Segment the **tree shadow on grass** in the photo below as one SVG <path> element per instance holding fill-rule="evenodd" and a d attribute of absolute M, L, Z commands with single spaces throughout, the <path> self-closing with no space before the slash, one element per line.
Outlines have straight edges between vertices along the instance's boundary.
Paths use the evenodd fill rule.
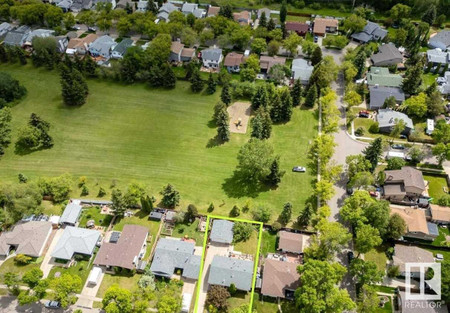
<path fill-rule="evenodd" d="M 22 156 L 26 155 L 43 150 L 46 150 L 51 148 L 40 147 L 31 149 L 27 148 L 24 148 L 18 145 L 15 145 L 14 153 L 17 155 Z"/>
<path fill-rule="evenodd" d="M 250 181 L 247 178 L 241 171 L 235 170 L 233 174 L 230 178 L 225 179 L 224 183 L 222 184 L 222 188 L 227 195 L 228 196 L 233 198 L 250 197 L 255 198 L 259 193 L 267 191 L 271 189 L 270 187 L 265 185 L 258 182 Z"/>
<path fill-rule="evenodd" d="M 219 146 L 225 144 L 223 143 L 226 143 L 221 140 L 216 136 L 214 137 L 209 139 L 206 145 L 206 148 L 211 148 Z"/>
<path fill-rule="evenodd" d="M 214 119 L 210 119 L 212 120 L 209 120 L 207 124 L 208 128 L 216 128 L 217 126 L 217 125 Z"/>

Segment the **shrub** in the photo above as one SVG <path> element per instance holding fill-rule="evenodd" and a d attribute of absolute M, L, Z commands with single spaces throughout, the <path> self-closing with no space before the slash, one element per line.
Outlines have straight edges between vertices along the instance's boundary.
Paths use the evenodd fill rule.
<path fill-rule="evenodd" d="M 15 256 L 14 261 L 16 264 L 23 265 L 30 264 L 32 260 L 32 258 L 23 254 L 19 254 Z"/>
<path fill-rule="evenodd" d="M 269 209 L 267 208 L 261 207 L 259 208 L 253 212 L 253 216 L 256 221 L 261 221 L 259 222 L 267 223 L 270 219 L 271 214 Z"/>
<path fill-rule="evenodd" d="M 106 192 L 104 188 L 102 187 L 100 187 L 98 193 L 97 197 L 98 195 L 98 197 L 102 197 L 106 195 Z"/>
<path fill-rule="evenodd" d="M 272 226 L 272 230 L 277 232 L 281 229 L 282 225 L 278 222 L 277 221 L 273 223 Z"/>
<path fill-rule="evenodd" d="M 387 271 L 387 276 L 390 278 L 394 278 L 400 275 L 400 271 L 398 266 L 390 266 Z"/>
<path fill-rule="evenodd" d="M 235 243 L 243 241 L 247 241 L 251 236 L 254 229 L 252 225 L 248 223 L 238 222 L 234 224 L 233 229 L 233 242 Z"/>
<path fill-rule="evenodd" d="M 19 182 L 22 183 L 26 183 L 28 181 L 28 177 L 21 173 L 19 173 L 18 176 Z"/>
<path fill-rule="evenodd" d="M 369 128 L 369 132 L 373 134 L 375 134 L 379 133 L 379 124 L 378 122 L 374 122 Z"/>
<path fill-rule="evenodd" d="M 78 187 L 80 188 L 84 186 L 85 184 L 86 186 L 87 181 L 87 177 L 85 176 L 81 176 L 78 181 Z"/>
<path fill-rule="evenodd" d="M 234 205 L 229 214 L 231 218 L 232 217 L 236 217 L 240 215 L 240 210 L 238 206 L 236 205 Z"/>
<path fill-rule="evenodd" d="M 82 188 L 81 192 L 81 196 L 85 196 L 89 194 L 89 190 L 87 186 L 85 185 L 83 185 Z"/>
<path fill-rule="evenodd" d="M 208 206 L 207 212 L 210 213 L 214 211 L 214 204 L 212 203 L 210 203 L 209 208 Z"/>
<path fill-rule="evenodd" d="M 231 295 L 235 295 L 237 291 L 237 289 L 234 283 L 231 283 L 229 288 L 228 291 L 229 291 Z"/>
<path fill-rule="evenodd" d="M 437 200 L 437 204 L 443 206 L 450 206 L 450 196 L 449 194 L 445 194 L 447 195 L 444 195 Z"/>
<path fill-rule="evenodd" d="M 362 127 L 357 127 L 359 128 L 355 131 L 355 135 L 358 136 L 363 136 L 365 131 L 364 130 Z"/>

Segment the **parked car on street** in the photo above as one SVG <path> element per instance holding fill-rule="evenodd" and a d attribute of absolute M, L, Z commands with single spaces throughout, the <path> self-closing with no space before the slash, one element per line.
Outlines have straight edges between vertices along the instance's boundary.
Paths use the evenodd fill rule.
<path fill-rule="evenodd" d="M 347 254 L 348 260 L 349 265 L 354 258 L 354 253 L 351 251 L 350 250 Z"/>
<path fill-rule="evenodd" d="M 52 309 L 57 309 L 61 307 L 61 306 L 60 302 L 56 301 L 48 301 L 43 305 L 47 308 Z"/>
<path fill-rule="evenodd" d="M 400 150 L 404 150 L 405 148 L 405 146 L 401 144 L 393 144 L 392 147 L 394 149 Z"/>
<path fill-rule="evenodd" d="M 292 171 L 295 172 L 306 172 L 306 168 L 304 167 L 298 166 L 294 166 L 296 167 L 293 167 Z"/>

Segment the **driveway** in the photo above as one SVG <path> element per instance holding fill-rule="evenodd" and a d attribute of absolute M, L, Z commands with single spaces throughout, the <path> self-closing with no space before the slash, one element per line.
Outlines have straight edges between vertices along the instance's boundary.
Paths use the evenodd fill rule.
<path fill-rule="evenodd" d="M 51 255 L 64 230 L 62 229 L 58 229 L 52 234 L 53 238 L 52 237 L 51 242 L 46 252 L 42 263 L 40 267 L 43 273 L 43 278 L 47 278 L 51 270 L 55 263 Z"/>
<path fill-rule="evenodd" d="M 203 313 L 208 289 L 209 289 L 208 279 L 209 275 L 210 265 L 215 255 L 228 256 L 228 254 L 232 249 L 231 245 L 225 244 L 212 243 L 207 246 L 206 253 L 202 275 L 200 282 L 198 282 L 202 284 L 200 289 L 199 298 L 198 308 L 197 313 Z"/>
<path fill-rule="evenodd" d="M 75 305 L 78 307 L 87 308 L 92 308 L 93 304 L 93 303 L 96 299 L 96 295 L 104 277 L 105 272 L 103 268 L 102 267 L 102 272 L 100 276 L 96 285 L 92 285 L 88 284 L 88 280 L 87 279 L 80 295 L 79 294 L 78 299 Z"/>

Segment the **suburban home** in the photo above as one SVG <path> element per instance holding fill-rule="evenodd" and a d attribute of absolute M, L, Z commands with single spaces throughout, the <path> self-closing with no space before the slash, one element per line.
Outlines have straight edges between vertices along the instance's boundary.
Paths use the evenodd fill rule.
<path fill-rule="evenodd" d="M 444 75 L 444 77 L 438 77 L 437 81 L 439 86 L 438 87 L 439 91 L 444 95 L 450 95 L 450 71 L 446 71 Z"/>
<path fill-rule="evenodd" d="M 398 120 L 403 120 L 405 123 L 405 128 L 402 134 L 408 135 L 414 127 L 412 120 L 405 114 L 400 112 L 389 109 L 379 109 L 377 114 L 376 119 L 379 125 L 379 129 L 380 133 L 390 133 L 396 124 Z"/>
<path fill-rule="evenodd" d="M 401 88 L 395 87 L 388 87 L 375 85 L 369 87 L 370 93 L 370 102 L 369 106 L 371 110 L 375 110 L 382 109 L 384 105 L 385 100 L 391 97 L 395 98 L 397 104 L 401 104 L 405 99 L 404 93 Z"/>
<path fill-rule="evenodd" d="M 194 58 L 195 56 L 195 49 L 187 48 L 185 48 L 183 44 L 179 41 L 173 41 L 171 45 L 171 52 L 169 57 L 169 61 L 172 62 L 188 62 Z"/>
<path fill-rule="evenodd" d="M 432 252 L 413 246 L 409 246 L 397 244 L 394 247 L 394 253 L 392 259 L 392 265 L 399 266 L 400 276 L 405 277 L 406 271 L 405 263 L 434 263 L 435 261 Z M 411 277 L 420 277 L 419 271 L 415 272 L 411 271 Z M 410 270 L 418 270 L 413 268 Z"/>
<path fill-rule="evenodd" d="M 308 61 L 304 59 L 294 59 L 292 62 L 292 76 L 294 80 L 300 79 L 301 83 L 305 85 L 308 84 L 310 78 L 314 69 L 314 67 L 308 63 Z"/>
<path fill-rule="evenodd" d="M 310 242 L 310 236 L 308 235 L 286 231 L 280 231 L 279 234 L 278 250 L 280 250 L 285 253 L 303 254 L 305 248 L 309 246 Z"/>
<path fill-rule="evenodd" d="M 447 225 L 450 224 L 450 207 L 439 206 L 439 205 L 434 204 L 430 204 L 431 221 L 438 224 L 443 224 Z"/>
<path fill-rule="evenodd" d="M 83 55 L 87 53 L 89 50 L 89 46 L 99 37 L 95 34 L 88 34 L 86 37 L 82 38 L 74 38 L 70 39 L 66 50 L 66 53 L 70 55 L 77 54 Z"/>
<path fill-rule="evenodd" d="M 68 40 L 67 36 L 58 36 L 56 37 L 55 37 L 57 44 L 57 48 L 59 53 L 64 53 L 66 50 L 67 49 L 69 40 Z"/>
<path fill-rule="evenodd" d="M 74 255 L 80 255 L 88 257 L 92 256 L 95 248 L 101 237 L 100 231 L 93 230 L 82 228 L 67 226 L 64 230 L 60 238 L 52 252 L 51 256 L 56 259 L 67 260 L 71 260 Z"/>
<path fill-rule="evenodd" d="M 444 65 L 448 63 L 449 63 L 450 59 L 449 53 L 445 52 L 438 48 L 435 49 L 427 50 L 427 59 L 428 63 L 432 63 L 433 66 L 440 65 Z"/>
<path fill-rule="evenodd" d="M 261 72 L 265 73 L 269 73 L 271 68 L 276 64 L 285 65 L 286 59 L 287 58 L 275 56 L 271 57 L 272 56 L 261 56 L 260 59 L 260 66 Z"/>
<path fill-rule="evenodd" d="M 206 11 L 203 9 L 199 9 L 199 5 L 196 3 L 190 3 L 186 2 L 184 3 L 183 4 L 181 10 L 182 13 L 186 15 L 192 14 L 197 18 L 202 18 L 206 16 Z"/>
<path fill-rule="evenodd" d="M 131 225 L 127 224 L 124 227 L 118 239 L 113 242 L 104 242 L 100 248 L 97 254 L 93 264 L 106 267 L 107 270 L 112 270 L 116 267 L 131 270 L 135 269 L 145 254 L 147 245 L 148 229 L 145 227 L 137 225 Z"/>
<path fill-rule="evenodd" d="M 378 53 L 375 54 L 371 56 L 371 60 L 374 66 L 389 66 L 396 65 L 403 62 L 403 56 L 397 48 L 396 48 L 394 44 L 390 43 L 386 44 L 384 44 L 379 47 Z"/>
<path fill-rule="evenodd" d="M 111 58 L 118 59 L 122 59 L 127 51 L 127 49 L 133 45 L 133 40 L 129 38 L 124 38 L 120 43 L 116 45 L 112 51 L 111 56 Z"/>
<path fill-rule="evenodd" d="M 442 51 L 446 51 L 449 48 L 450 44 L 450 31 L 445 30 L 431 36 L 428 43 L 428 46 L 433 49 L 438 48 L 442 50 Z"/>
<path fill-rule="evenodd" d="M 315 18 L 314 22 L 313 31 L 314 35 L 323 36 L 327 33 L 333 33 L 337 32 L 339 23 L 337 19 L 327 18 Z"/>
<path fill-rule="evenodd" d="M 223 256 L 215 255 L 211 263 L 209 271 L 208 284 L 228 287 L 233 283 L 238 290 L 249 291 L 251 290 L 254 265 L 254 261 Z"/>
<path fill-rule="evenodd" d="M 442 302 L 434 300 L 410 300 L 406 298 L 405 291 L 398 291 L 397 296 L 398 312 L 405 313 L 448 313 L 447 305 Z"/>
<path fill-rule="evenodd" d="M 73 1 L 71 0 L 55 0 L 57 1 L 53 1 L 52 3 L 63 10 L 63 12 L 67 12 L 70 11 L 70 10 L 73 5 Z"/>
<path fill-rule="evenodd" d="M 425 190 L 425 184 L 422 173 L 421 171 L 411 167 L 405 166 L 398 170 L 385 170 L 384 192 L 384 196 L 387 200 L 391 201 L 403 201 L 404 197 L 413 198 L 418 198 Z"/>
<path fill-rule="evenodd" d="M 267 8 L 262 8 L 257 11 L 257 18 L 260 19 L 262 15 L 263 11 L 264 12 L 267 20 L 271 19 L 270 18 L 271 12 L 271 10 Z"/>
<path fill-rule="evenodd" d="M 70 8 L 71 11 L 77 13 L 78 13 L 83 10 L 87 10 L 91 9 L 92 5 L 92 0 L 74 0 L 71 2 L 73 2 Z"/>
<path fill-rule="evenodd" d="M 218 16 L 220 9 L 220 7 L 216 6 L 209 5 L 207 13 L 207 17 L 216 16 Z"/>
<path fill-rule="evenodd" d="M 139 1 L 135 2 L 131 0 L 118 0 L 116 5 L 116 9 L 121 9 L 125 10 L 127 9 L 127 5 L 133 11 L 138 8 L 139 4 Z M 144 3 L 147 4 L 147 3 L 148 2 Z"/>
<path fill-rule="evenodd" d="M 51 234 L 53 228 L 51 222 L 41 221 L 31 221 L 23 223 L 16 224 L 12 230 L 3 232 L 0 236 L 0 256 L 5 257 L 9 256 L 10 252 L 13 251 L 17 254 L 23 254 L 28 256 L 37 258 L 41 256 Z"/>
<path fill-rule="evenodd" d="M 158 12 L 157 17 L 158 20 L 162 20 L 168 22 L 170 13 L 174 11 L 178 11 L 180 9 L 168 1 L 161 6 L 161 7 Z"/>
<path fill-rule="evenodd" d="M 0 24 L 0 38 L 4 36 L 10 31 L 13 29 L 13 26 L 10 24 L 6 22 L 4 22 Z"/>
<path fill-rule="evenodd" d="M 297 271 L 298 264 L 291 262 L 282 261 L 273 259 L 266 259 L 263 266 L 262 273 L 262 283 L 261 294 L 264 296 L 268 296 L 276 298 L 282 298 L 293 299 L 295 290 L 300 286 L 300 276 Z"/>
<path fill-rule="evenodd" d="M 370 41 L 376 41 L 383 40 L 389 32 L 386 30 L 381 28 L 379 24 L 372 22 L 368 21 L 366 25 L 362 31 L 352 34 L 351 37 L 354 40 L 361 43 L 366 43 Z"/>
<path fill-rule="evenodd" d="M 298 34 L 300 36 L 305 36 L 308 32 L 309 28 L 309 24 L 297 22 L 289 21 L 285 23 L 285 28 L 287 32 L 294 32 Z"/>
<path fill-rule="evenodd" d="M 204 67 L 213 69 L 217 69 L 219 68 L 222 61 L 223 60 L 222 49 L 216 48 L 211 48 L 203 50 L 202 50 L 201 54 L 203 65 Z"/>
<path fill-rule="evenodd" d="M 26 46 L 32 46 L 32 42 L 33 38 L 42 38 L 53 37 L 53 36 L 55 32 L 54 30 L 42 29 L 36 29 L 27 34 L 23 44 Z"/>
<path fill-rule="evenodd" d="M 403 236 L 406 238 L 411 238 L 425 240 L 433 241 L 439 234 L 438 230 L 437 225 L 433 223 L 427 222 L 426 217 L 425 210 L 411 207 L 397 207 L 391 206 L 391 215 L 398 214 L 405 222 L 407 229 L 407 233 Z"/>
<path fill-rule="evenodd" d="M 138 0 L 136 11 L 139 12 L 145 13 L 147 10 L 148 5 L 148 1 L 146 0 L 140 0 L 139 2 Z"/>
<path fill-rule="evenodd" d="M 239 73 L 240 71 L 240 66 L 245 62 L 244 55 L 239 53 L 233 52 L 227 54 L 224 61 L 224 65 L 229 73 Z"/>
<path fill-rule="evenodd" d="M 251 14 L 249 11 L 243 10 L 245 11 L 237 12 L 233 13 L 233 19 L 241 25 L 248 25 L 252 22 L 251 18 Z"/>
<path fill-rule="evenodd" d="M 191 279 L 197 279 L 199 273 L 201 256 L 197 255 L 194 255 L 195 245 L 193 242 L 184 241 L 179 239 L 161 238 L 158 242 L 150 269 L 154 275 L 169 278 L 178 270 L 182 270 L 182 276 Z"/>
<path fill-rule="evenodd" d="M 66 206 L 60 219 L 60 224 L 64 225 L 75 226 L 77 223 L 80 217 L 82 211 L 82 207 L 79 200 L 70 200 L 68 204 Z"/>
<path fill-rule="evenodd" d="M 367 75 L 367 84 L 370 86 L 376 85 L 390 87 L 401 87 L 402 83 L 403 80 L 401 76 L 397 74 L 391 74 L 389 73 L 389 69 L 384 67 L 371 67 L 370 70 Z"/>
<path fill-rule="evenodd" d="M 96 39 L 89 47 L 89 52 L 93 57 L 101 56 L 107 59 L 111 56 L 111 51 L 117 44 L 112 37 L 108 36 L 107 34 Z"/>
<path fill-rule="evenodd" d="M 23 46 L 24 42 L 28 35 L 31 31 L 31 28 L 25 25 L 23 25 L 6 33 L 6 35 L 3 41 L 4 44 L 10 46 L 19 46 L 19 47 Z"/>
<path fill-rule="evenodd" d="M 213 222 L 211 231 L 210 236 L 210 241 L 213 242 L 223 244 L 231 244 L 233 241 L 233 232 L 234 222 L 222 219 L 215 219 Z"/>

